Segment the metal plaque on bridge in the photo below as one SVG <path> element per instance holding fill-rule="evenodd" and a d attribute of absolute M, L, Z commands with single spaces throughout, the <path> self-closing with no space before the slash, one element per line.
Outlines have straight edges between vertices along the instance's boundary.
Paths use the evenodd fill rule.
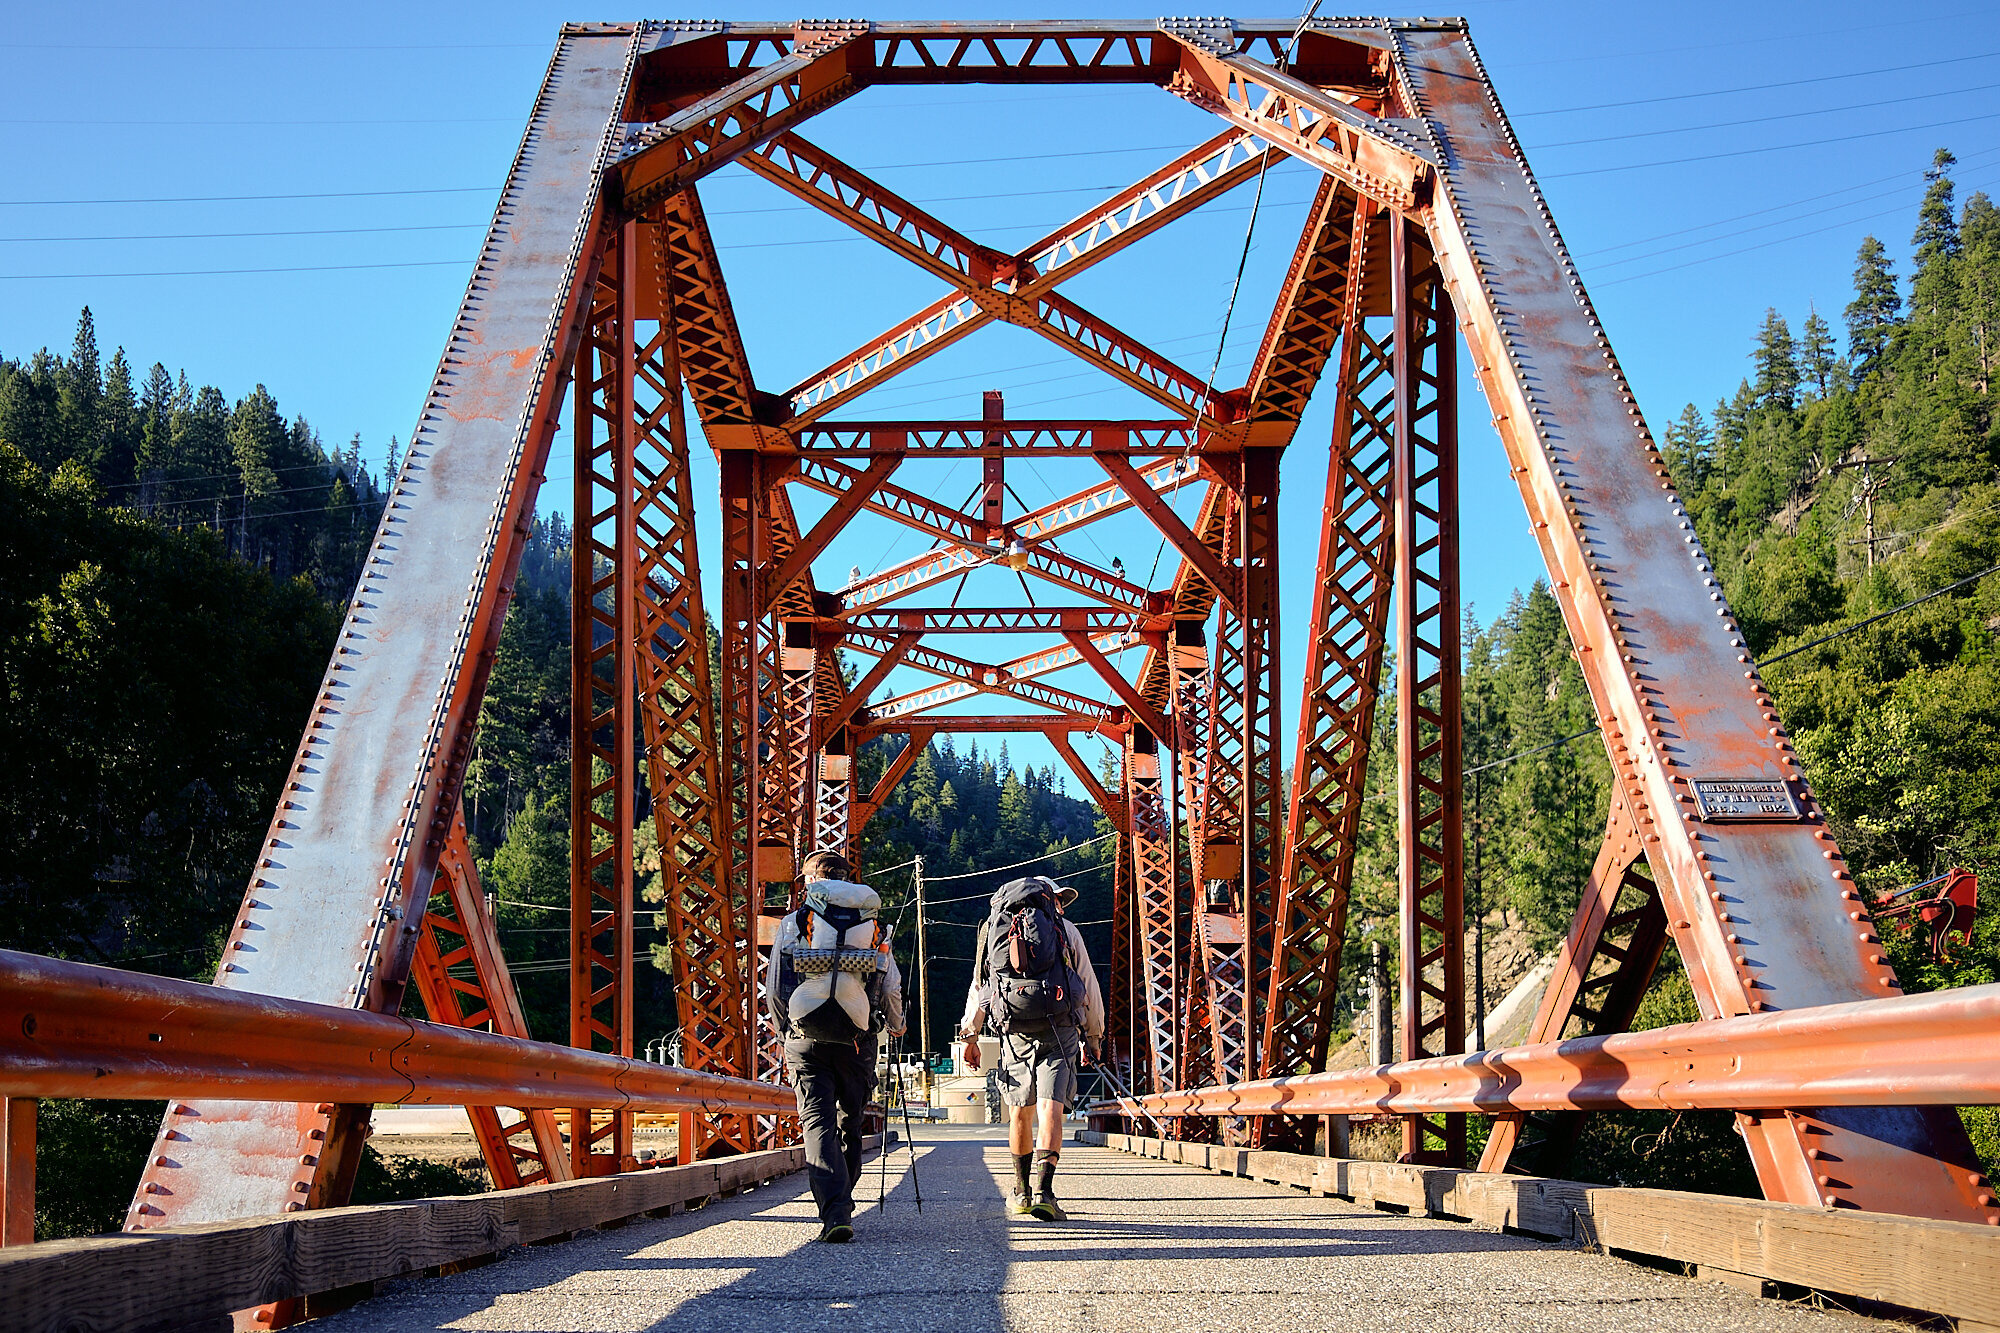
<path fill-rule="evenodd" d="M 1747 821 L 1798 820 L 1804 818 L 1789 785 L 1781 780 L 1695 780 L 1692 785 L 1702 820 L 1711 821 Z"/>

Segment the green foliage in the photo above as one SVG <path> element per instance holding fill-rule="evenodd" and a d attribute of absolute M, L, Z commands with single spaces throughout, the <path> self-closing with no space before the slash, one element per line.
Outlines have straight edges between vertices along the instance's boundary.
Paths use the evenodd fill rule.
<path fill-rule="evenodd" d="M 286 426 L 276 400 L 261 383 L 232 408 L 215 387 L 195 388 L 156 362 L 138 387 L 123 347 L 101 364 L 94 320 L 86 307 L 67 358 L 41 350 L 24 361 L 0 359 L 0 435 L 50 474 L 73 462 L 97 486 L 101 501 L 182 529 L 205 527 L 221 535 L 228 551 L 284 580 L 301 573 L 329 600 L 349 595 L 384 501 L 383 488 L 361 463 L 358 450 L 329 453 L 303 417 Z"/>
<path fill-rule="evenodd" d="M 36 1239 L 47 1240 L 114 1232 L 122 1227 L 147 1155 L 159 1131 L 165 1103 L 153 1101 L 42 1100 L 37 1109 Z"/>
<path fill-rule="evenodd" d="M 0 847 L 0 945 L 193 977 L 213 971 L 213 937 L 237 902 L 337 631 L 334 611 L 301 579 L 280 581 L 227 555 L 215 533 L 169 531 L 125 509 L 105 508 L 82 463 L 70 459 L 52 476 L 8 444 L 0 443 L 0 754 L 0 814 L 11 834 Z"/>
<path fill-rule="evenodd" d="M 490 1187 L 482 1170 L 430 1159 L 403 1155 L 385 1156 L 372 1143 L 364 1147 L 351 1197 L 352 1204 L 375 1204 L 417 1199 L 483 1193 Z"/>

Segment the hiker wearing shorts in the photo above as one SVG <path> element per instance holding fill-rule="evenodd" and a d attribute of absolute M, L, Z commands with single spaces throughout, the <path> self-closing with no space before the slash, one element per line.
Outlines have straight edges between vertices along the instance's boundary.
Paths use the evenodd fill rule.
<path fill-rule="evenodd" d="M 1010 1147 L 1016 1169 L 1010 1211 L 1044 1220 L 1065 1220 L 1067 1216 L 1054 1195 L 1053 1178 L 1059 1161 L 1065 1110 L 1076 1094 L 1079 1064 L 1086 1053 L 1093 1062 L 1099 1058 L 1105 1027 L 1105 1011 L 1100 989 L 1080 931 L 1061 914 L 1077 892 L 1039 875 L 1009 882 L 995 892 L 974 949 L 974 973 L 958 1032 L 966 1065 L 979 1067 L 978 1037 L 990 1029 L 1001 1036 L 997 1083 L 1008 1112 Z"/>
<path fill-rule="evenodd" d="M 842 1244 L 852 1239 L 853 1193 L 862 1168 L 862 1114 L 876 1083 L 878 1033 L 901 1034 L 905 1026 L 900 975 L 891 952 L 887 929 L 878 921 L 879 899 L 872 889 L 848 881 L 853 872 L 844 856 L 818 851 L 805 859 L 805 904 L 782 919 L 765 973 L 771 1020 L 783 1043 L 786 1065 L 797 1096 L 809 1180 L 821 1223 L 820 1241 Z"/>

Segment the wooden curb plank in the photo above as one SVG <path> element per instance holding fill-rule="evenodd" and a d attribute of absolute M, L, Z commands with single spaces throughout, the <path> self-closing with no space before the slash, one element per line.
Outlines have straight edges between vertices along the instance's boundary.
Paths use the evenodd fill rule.
<path fill-rule="evenodd" d="M 167 1330 L 289 1297 L 307 1296 L 490 1256 L 508 1249 L 739 1191 L 803 1168 L 803 1148 L 792 1147 L 691 1164 L 477 1195 L 312 1211 L 283 1216 L 40 1243 L 0 1251 L 0 1323 L 24 1333 Z"/>
<path fill-rule="evenodd" d="M 1597 1186 L 1578 1182 L 1172 1142 L 1132 1135 L 1079 1131 L 1080 1141 L 1232 1175 L 1280 1183 L 1369 1205 L 1388 1205 L 1433 1218 L 1459 1220 L 1694 1266 L 1698 1274 L 1747 1289 L 1775 1282 L 1950 1316 L 1966 1329 L 2000 1325 L 2000 1227 L 1671 1191 Z"/>

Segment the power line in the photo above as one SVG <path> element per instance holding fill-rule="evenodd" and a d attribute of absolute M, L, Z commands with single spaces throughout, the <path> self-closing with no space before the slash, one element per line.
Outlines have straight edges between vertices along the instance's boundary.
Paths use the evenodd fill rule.
<path fill-rule="evenodd" d="M 195 45 L 87 43 L 0 43 L 0 50 L 73 50 L 93 52 L 115 51 L 212 53 L 219 52 L 362 52 L 478 50 L 547 50 L 547 46 L 537 43 L 370 44 L 300 44 L 236 45 L 199 44 Z"/>
<path fill-rule="evenodd" d="M 298 273 L 391 269 L 446 266 L 467 268 L 474 260 L 409 261 L 359 264 L 161 271 L 141 271 L 112 273 L 25 274 L 0 274 L 0 281 L 45 279 L 52 280 L 94 280 L 98 279 Z"/>
<path fill-rule="evenodd" d="M 199 481 L 238 477 L 241 471 L 233 469 L 225 472 L 163 478 L 155 482 L 138 481 L 110 483 L 103 485 L 108 490 L 138 487 L 150 484 L 173 485 Z M 332 469 L 335 465 L 331 461 L 323 463 L 308 463 L 269 469 L 275 474 L 318 468 Z"/>
<path fill-rule="evenodd" d="M 1895 215 L 1903 210 L 1899 205 L 1856 217 L 1763 241 L 1635 274 L 1628 274 L 1593 284 L 1599 289 L 1669 273 L 1809 237 L 1854 226 L 1858 223 Z M 1961 183 L 1972 184 L 1968 179 Z M 1709 238 L 1715 241 L 1726 238 Z"/>
<path fill-rule="evenodd" d="M 516 123 L 512 117 L 449 118 L 339 119 L 297 120 L 153 120 L 119 119 L 89 120 L 66 118 L 28 119 L 0 119 L 0 125 L 32 127 L 108 127 L 129 128 L 152 127 L 269 127 L 275 128 L 373 126 L 434 125 Z"/>
<path fill-rule="evenodd" d="M 140 198 L 41 200 L 0 200 L 0 206 L 65 206 L 258 201 L 377 197 L 466 193 L 494 194 L 494 186 L 390 190 L 325 192 L 314 193 Z M 883 171 L 971 165 L 989 165 L 1020 161 L 1038 161 L 1061 158 L 1098 157 L 1144 152 L 1185 151 L 1186 144 L 1164 144 L 1063 152 L 921 162 L 862 165 L 856 169 L 868 171 Z"/>
<path fill-rule="evenodd" d="M 1712 90 L 1520 112 L 1515 118 L 1522 118 L 1623 108 L 1687 100 L 1701 100 L 1750 92 L 1761 92 L 1828 82 L 1836 82 L 1992 58 L 2000 52 L 1988 53 L 1832 75 L 1813 76 L 1808 78 Z"/>
<path fill-rule="evenodd" d="M 1546 58 L 1541 60 L 1514 62 L 1516 67 L 1525 68 L 1588 62 L 1594 63 L 1681 53 L 1713 53 L 1716 47 L 1714 42 L 1673 48 L 1652 47 L 1646 50 Z M 1802 33 L 1795 27 L 1788 27 L 1785 31 L 1765 37 L 1748 37 L 1731 34 L 1730 45 L 1739 47 L 1777 43 L 1798 44 Z M 1899 36 L 1902 30 L 1899 25 L 1876 22 L 1835 29 L 1817 29 L 1809 35 L 1820 38 L 1857 32 L 1871 32 Z M 1936 24 L 1960 17 L 1982 16 L 1990 13 L 1990 7 L 1977 7 L 1944 15 L 1928 16 L 1924 22 Z"/>
<path fill-rule="evenodd" d="M 202 239 L 231 239 L 328 235 L 350 235 L 473 229 L 487 226 L 482 222 L 331 229 L 324 228 L 268 231 L 183 233 L 89 236 L 0 237 L 0 244 L 14 243 L 115 242 Z"/>
<path fill-rule="evenodd" d="M 1739 129 L 1745 126 L 1824 115 L 1993 90 L 2000 85 L 1991 83 L 1973 87 L 1924 93 L 1889 99 L 1874 99 L 1867 102 L 1701 124 L 1632 132 L 1581 139 L 1543 143 L 1534 146 L 1533 151 L 1588 145 L 1722 129 Z"/>
<path fill-rule="evenodd" d="M 1764 668 L 1855 632 L 1887 618 L 1977 582 L 2000 570 L 2000 563 L 1894 607 L 1866 618 L 1853 624 L 1767 658 L 1758 665 Z"/>
<path fill-rule="evenodd" d="M 1792 150 L 1834 144 L 1845 144 L 1860 140 L 1899 134 L 1929 132 L 1952 126 L 2000 119 L 1999 111 L 1926 124 L 1853 133 L 1821 139 L 1737 150 L 1706 153 L 1683 158 L 1624 164 L 1545 174 L 1542 179 L 1561 179 L 1606 174 Z"/>
<path fill-rule="evenodd" d="M 67 206 L 224 202 L 278 201 L 344 198 L 365 198 L 468 193 L 493 194 L 496 190 L 491 186 L 475 187 L 445 187 L 410 189 L 274 194 L 135 198 L 27 200 L 0 200 L 0 206 Z"/>
<path fill-rule="evenodd" d="M 1922 175 L 1919 168 L 1911 168 L 1853 186 L 1713 223 L 1675 230 L 1589 252 L 1583 256 L 1601 268 L 1641 262 L 1696 246 L 1734 240 L 1747 233 L 1795 224 L 1809 217 L 1817 218 L 1834 209 L 1843 209 L 1902 195 L 1913 177 Z M 1847 194 L 1888 180 L 1898 181 L 1897 186 L 1820 210 L 1811 210 L 1803 217 L 1783 217 L 1721 235 L 1701 238 L 1678 245 L 1616 258 L 1596 259 L 1613 251 L 1709 230 L 1764 213 L 1782 212 L 1841 194 Z M 2000 152 L 2000 147 L 1972 152 L 1958 162 L 1963 168 Z M 1879 211 L 1851 219 L 1840 226 L 1879 215 Z"/>
<path fill-rule="evenodd" d="M 967 879 L 1032 865 L 1078 851 L 1118 836 L 1113 833 L 1099 836 L 1043 855 L 1007 865 L 949 875 L 928 875 L 925 880 L 932 883 Z M 932 900 L 933 903 L 968 900 Z"/>

